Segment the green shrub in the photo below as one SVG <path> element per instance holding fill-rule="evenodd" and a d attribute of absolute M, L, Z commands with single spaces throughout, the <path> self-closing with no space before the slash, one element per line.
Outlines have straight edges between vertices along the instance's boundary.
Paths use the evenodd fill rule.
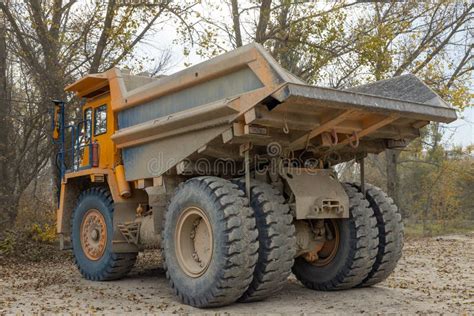
<path fill-rule="evenodd" d="M 30 228 L 29 233 L 31 234 L 31 238 L 35 241 L 40 242 L 52 243 L 56 241 L 57 239 L 56 226 L 54 225 L 45 224 L 41 225 L 42 224 L 33 223 Z"/>
<path fill-rule="evenodd" d="M 0 255 L 8 255 L 13 253 L 16 245 L 16 238 L 14 232 L 10 231 L 6 231 L 5 235 L 4 236 L 0 238 Z"/>

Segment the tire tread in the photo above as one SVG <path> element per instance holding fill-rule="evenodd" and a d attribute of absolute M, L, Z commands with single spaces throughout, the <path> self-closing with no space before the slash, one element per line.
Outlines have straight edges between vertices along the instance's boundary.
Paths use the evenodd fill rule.
<path fill-rule="evenodd" d="M 292 269 L 295 275 L 306 287 L 316 290 L 328 291 L 349 289 L 358 286 L 369 274 L 376 259 L 378 246 L 378 235 L 377 222 L 373 211 L 369 206 L 368 202 L 358 190 L 349 184 L 343 183 L 344 188 L 349 197 L 350 207 L 350 235 L 351 235 L 349 256 L 345 259 L 345 263 L 341 270 L 330 280 L 323 282 L 316 280 L 309 280 L 306 276 L 301 274 L 297 268 Z"/>
<path fill-rule="evenodd" d="M 222 220 L 227 228 L 224 232 L 226 243 L 225 247 L 226 251 L 224 258 L 220 258 L 223 267 L 218 279 L 213 280 L 213 289 L 199 297 L 193 297 L 181 291 L 170 274 L 166 256 L 166 246 L 162 250 L 166 275 L 171 287 L 179 298 L 186 304 L 198 307 L 216 307 L 233 303 L 243 294 L 250 284 L 257 260 L 258 250 L 258 233 L 253 212 L 248 205 L 248 201 L 243 192 L 234 184 L 222 178 L 207 176 L 190 179 L 180 185 L 177 190 L 181 190 L 186 185 L 196 185 L 217 203 L 223 215 Z M 231 221 L 235 218 L 242 224 L 237 226 Z M 162 245 L 166 245 L 166 240 L 162 239 Z"/>
<path fill-rule="evenodd" d="M 296 249 L 296 244 L 295 229 L 289 207 L 285 202 L 284 198 L 278 190 L 269 184 L 261 182 L 252 181 L 251 186 L 251 199 L 250 203 L 255 213 L 256 221 L 259 234 L 259 255 L 252 282 L 239 301 L 244 302 L 260 301 L 273 295 L 281 289 L 287 281 L 288 276 L 291 274 L 291 267 L 293 266 Z M 236 181 L 240 188 L 245 192 L 245 182 L 242 178 Z"/>
<path fill-rule="evenodd" d="M 377 256 L 373 266 L 368 276 L 363 280 L 359 286 L 364 287 L 374 285 L 383 281 L 392 273 L 402 255 L 404 232 L 404 227 L 401 214 L 398 208 L 392 199 L 382 189 L 370 184 L 366 184 L 366 195 L 368 200 L 377 220 L 377 226 L 379 233 L 379 243 Z M 360 191 L 360 185 L 354 182 L 352 186 Z"/>

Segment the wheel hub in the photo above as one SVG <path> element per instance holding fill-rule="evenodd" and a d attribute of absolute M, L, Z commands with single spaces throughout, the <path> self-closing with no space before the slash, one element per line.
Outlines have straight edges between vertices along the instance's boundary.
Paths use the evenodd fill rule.
<path fill-rule="evenodd" d="M 330 263 L 336 256 L 337 252 L 339 248 L 340 238 L 339 228 L 337 222 L 333 219 L 328 220 L 324 220 L 325 241 L 321 244 L 318 244 L 312 251 L 308 252 L 303 255 L 305 260 L 316 266 L 324 266 Z"/>
<path fill-rule="evenodd" d="M 96 229 L 95 229 L 91 232 L 91 236 L 92 240 L 97 241 L 98 241 L 100 234 L 98 230 Z"/>
<path fill-rule="evenodd" d="M 107 229 L 104 216 L 96 209 L 91 209 L 86 212 L 83 218 L 81 225 L 80 232 L 80 239 L 82 248 L 85 255 L 88 259 L 95 261 L 99 260 L 103 255 L 105 251 L 107 242 Z"/>
<path fill-rule="evenodd" d="M 207 269 L 211 260 L 213 252 L 213 239 L 211 225 L 206 215 L 201 208 L 194 207 L 189 207 L 183 211 L 178 220 L 175 233 L 175 248 L 179 265 L 186 274 L 192 277 L 200 277 Z"/>

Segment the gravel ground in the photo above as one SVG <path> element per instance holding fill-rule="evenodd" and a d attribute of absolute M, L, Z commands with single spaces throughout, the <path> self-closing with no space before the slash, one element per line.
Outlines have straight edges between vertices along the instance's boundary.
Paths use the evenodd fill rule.
<path fill-rule="evenodd" d="M 396 270 L 388 280 L 376 287 L 336 292 L 317 292 L 305 288 L 293 278 L 289 279 L 286 287 L 277 295 L 263 302 L 243 304 L 234 304 L 228 307 L 200 310 L 184 305 L 179 302 L 169 288 L 163 271 L 159 268 L 159 257 L 153 253 L 148 253 L 141 256 L 135 269 L 125 280 L 109 282 L 92 282 L 82 279 L 72 263 L 69 255 L 64 255 L 64 260 L 57 262 L 25 263 L 0 262 L 0 314 L 62 313 L 117 314 L 131 313 L 135 314 L 152 313 L 168 314 L 181 313 L 235 313 L 244 314 L 267 313 L 292 314 L 301 313 L 354 314 L 360 313 L 379 314 L 474 314 L 474 233 L 470 234 L 408 240 L 405 245 L 403 257 Z"/>

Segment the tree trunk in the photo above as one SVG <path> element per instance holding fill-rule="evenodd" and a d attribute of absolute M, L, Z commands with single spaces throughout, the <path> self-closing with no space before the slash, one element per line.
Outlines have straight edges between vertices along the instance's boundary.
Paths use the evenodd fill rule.
<path fill-rule="evenodd" d="M 0 214 L 3 214 L 0 217 L 0 231 L 4 231 L 6 229 L 11 229 L 15 227 L 17 217 L 18 213 L 20 197 L 11 195 L 2 199 L 0 207 Z"/>
<path fill-rule="evenodd" d="M 2 11 L 0 11 L 0 227 L 8 227 L 7 225 L 11 224 L 11 214 L 12 210 L 10 209 L 9 200 L 11 196 L 9 170 L 8 166 L 9 134 L 10 126 L 8 117 L 10 110 L 10 98 L 8 92 L 7 69 L 6 30 L 6 25 L 4 16 Z"/>
<path fill-rule="evenodd" d="M 270 19 L 271 9 L 272 0 L 262 0 L 260 6 L 260 12 L 257 26 L 255 36 L 255 40 L 257 43 L 261 43 L 265 42 L 266 38 L 267 29 L 268 23 Z"/>
<path fill-rule="evenodd" d="M 402 216 L 404 215 L 403 211 L 400 206 L 399 199 L 399 183 L 397 165 L 398 167 L 398 158 L 400 154 L 400 150 L 388 149 L 385 152 L 386 158 L 386 162 L 387 184 L 387 194 L 393 199 L 395 203 L 400 209 Z"/>
<path fill-rule="evenodd" d="M 7 179 L 6 174 L 7 169 L 5 164 L 7 159 L 8 139 L 8 134 L 7 119 L 9 108 L 10 101 L 8 97 L 7 82 L 7 70 L 6 61 L 7 57 L 6 44 L 6 29 L 5 20 L 0 10 L 0 175 L 3 181 Z"/>
<path fill-rule="evenodd" d="M 236 46 L 237 47 L 241 47 L 243 44 L 241 33 L 240 17 L 238 0 L 231 0 L 232 13 L 233 19 L 233 27 L 235 36 Z"/>

